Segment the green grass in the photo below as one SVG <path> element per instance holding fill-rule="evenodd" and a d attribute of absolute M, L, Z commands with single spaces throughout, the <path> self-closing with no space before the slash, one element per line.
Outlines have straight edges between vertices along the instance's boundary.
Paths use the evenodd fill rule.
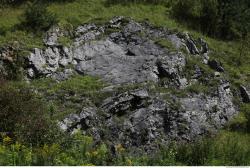
<path fill-rule="evenodd" d="M 66 3 L 51 3 L 48 8 L 51 12 L 57 15 L 59 20 L 59 24 L 63 24 L 68 23 L 74 26 L 90 22 L 99 22 L 103 23 L 115 16 L 125 16 L 132 17 L 137 20 L 140 21 L 147 19 L 153 24 L 159 26 L 165 26 L 173 28 L 180 27 L 175 21 L 169 19 L 166 13 L 167 8 L 161 5 L 134 4 L 132 5 L 115 5 L 108 7 L 105 4 L 105 0 L 75 0 L 74 2 Z M 19 19 L 24 10 L 24 5 L 19 7 L 6 9 L 1 11 L 0 20 L 0 27 L 6 27 L 9 31 L 14 26 L 19 24 Z M 8 41 L 9 35 L 5 35 L 0 41 L 0 45 Z M 16 37 L 19 41 L 23 41 L 23 37 L 17 34 Z"/>
<path fill-rule="evenodd" d="M 119 4 L 108 7 L 105 4 L 105 0 L 77 0 L 74 2 L 65 4 L 53 3 L 49 8 L 52 12 L 56 13 L 61 21 L 66 21 L 70 22 L 74 24 L 80 24 L 88 22 L 92 20 L 106 21 L 115 16 L 129 16 L 135 18 L 136 20 L 140 20 L 149 19 L 150 22 L 156 25 L 160 26 L 164 25 L 168 27 L 177 27 L 177 23 L 172 20 L 167 18 L 166 11 L 167 8 L 161 5 L 157 5 L 137 4 L 134 3 L 130 5 L 123 5 Z"/>
<path fill-rule="evenodd" d="M 72 92 L 78 94 L 97 91 L 104 87 L 106 85 L 99 79 L 94 77 L 88 76 L 82 76 L 78 75 L 74 77 L 72 77 L 72 78 L 58 83 L 52 79 L 40 79 L 32 81 L 32 85 L 39 89 L 40 90 L 46 91 L 53 94 L 58 92 L 61 91 Z"/>
<path fill-rule="evenodd" d="M 87 76 L 82 76 L 78 75 L 66 80 L 58 83 L 54 80 L 49 78 L 43 78 L 32 81 L 29 87 L 37 89 L 43 95 L 37 95 L 43 100 L 45 96 L 48 103 L 48 114 L 52 116 L 51 120 L 57 120 L 64 119 L 68 114 L 75 113 L 79 112 L 85 105 L 92 105 L 92 103 L 97 104 L 101 102 L 106 96 L 106 94 L 99 91 L 103 88 L 108 85 L 99 79 L 95 77 Z"/>
<path fill-rule="evenodd" d="M 225 131 L 221 131 L 220 134 L 213 138 L 204 139 L 195 143 L 177 147 L 177 157 L 176 155 L 177 160 L 185 165 L 212 165 L 216 166 L 223 165 L 231 166 L 242 165 L 249 165 L 250 159 L 250 148 L 249 144 L 250 136 L 249 134 L 235 132 Z"/>
<path fill-rule="evenodd" d="M 19 18 L 21 15 L 23 11 L 23 8 L 21 7 L 19 8 L 8 8 L 0 9 L 0 27 L 5 27 L 6 29 L 10 29 L 14 26 L 19 23 Z"/>
<path fill-rule="evenodd" d="M 156 40 L 156 44 L 157 44 L 163 47 L 168 49 L 170 51 L 174 51 L 172 52 L 177 51 L 178 51 L 176 47 L 174 46 L 172 42 L 166 39 L 158 39 L 160 40 Z"/>
<path fill-rule="evenodd" d="M 58 42 L 59 44 L 63 46 L 70 47 L 70 46 L 73 42 L 72 39 L 68 38 L 70 37 L 61 36 L 63 37 L 59 37 Z"/>
<path fill-rule="evenodd" d="M 42 37 L 41 36 L 37 36 L 33 34 L 22 31 L 16 31 L 14 32 L 7 32 L 5 36 L 0 36 L 0 46 L 2 46 L 8 44 L 13 45 L 13 43 L 17 50 L 18 49 L 22 51 L 23 50 L 29 50 L 35 48 L 43 48 L 44 46 L 42 41 Z"/>
<path fill-rule="evenodd" d="M 144 155 L 131 156 L 129 150 L 124 147 L 120 144 L 115 144 L 116 156 L 112 155 L 108 149 L 108 146 L 104 143 L 95 146 L 91 137 L 83 136 L 78 133 L 71 137 L 66 139 L 57 139 L 51 144 L 45 144 L 39 147 L 33 147 L 16 142 L 3 135 L 3 140 L 0 144 L 0 165 L 7 165 L 66 165 L 111 165 L 134 166 L 148 166 L 152 165 L 156 166 L 177 165 L 207 166 L 205 165 L 214 166 L 245 166 L 250 164 L 250 148 L 249 143 L 250 139 L 250 135 L 248 134 L 226 131 L 222 131 L 215 137 L 205 138 L 205 139 L 189 144 L 178 144 L 174 143 L 167 147 L 162 147 L 159 153 L 150 156 Z"/>

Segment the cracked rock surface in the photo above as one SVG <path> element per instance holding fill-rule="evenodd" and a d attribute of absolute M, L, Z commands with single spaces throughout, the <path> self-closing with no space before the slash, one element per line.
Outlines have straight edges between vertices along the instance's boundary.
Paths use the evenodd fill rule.
<path fill-rule="evenodd" d="M 212 88 L 208 87 L 209 92 L 201 91 L 200 93 L 187 92 L 189 87 L 194 87 L 198 84 L 202 86 L 218 78 L 211 76 L 204 76 L 203 69 L 197 65 L 193 65 L 193 71 L 187 73 L 188 57 L 200 58 L 201 63 L 221 73 L 225 71 L 221 64 L 215 60 L 209 60 L 209 46 L 203 39 L 194 40 L 188 33 L 173 33 L 166 29 L 154 27 L 147 23 L 138 23 L 131 19 L 122 17 L 116 17 L 104 25 L 87 24 L 80 26 L 73 32 L 64 32 L 58 28 L 51 29 L 44 38 L 45 49 L 33 49 L 28 57 L 27 76 L 30 80 L 42 77 L 50 77 L 58 81 L 66 80 L 75 74 L 97 76 L 111 86 L 99 92 L 111 92 L 112 94 L 104 99 L 97 105 L 92 104 L 88 106 L 79 104 L 83 109 L 69 115 L 59 122 L 60 129 L 72 133 L 78 129 L 89 135 L 93 136 L 96 141 L 108 140 L 114 144 L 121 144 L 127 147 L 137 147 L 149 151 L 156 149 L 159 144 L 167 144 L 173 140 L 182 141 L 192 141 L 201 136 L 214 132 L 225 125 L 237 112 L 233 102 L 233 95 L 230 89 L 230 83 L 225 79 L 220 79 Z M 146 84 L 138 88 L 119 91 L 113 89 L 128 84 Z M 158 44 L 154 39 L 163 39 L 169 41 L 174 47 L 175 51 Z M 58 39 L 63 36 L 69 36 L 72 42 L 70 45 L 65 46 L 59 43 Z M 243 86 L 240 91 L 244 97 L 244 101 L 249 101 L 249 93 Z M 181 96 L 173 92 L 163 92 L 159 87 L 179 92 L 186 92 Z M 0 60 L 7 59 L 5 49 L 0 54 Z M 0 61 L 0 71 L 2 65 Z"/>

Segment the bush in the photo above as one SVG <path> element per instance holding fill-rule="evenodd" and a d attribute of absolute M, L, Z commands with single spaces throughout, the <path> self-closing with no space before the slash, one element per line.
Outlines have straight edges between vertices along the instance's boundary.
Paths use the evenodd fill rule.
<path fill-rule="evenodd" d="M 250 25 L 249 23 L 250 15 L 249 1 L 245 0 L 234 0 L 230 1 L 220 0 L 178 0 L 173 6 L 172 12 L 174 17 L 178 20 L 185 23 L 190 27 L 200 31 L 205 34 L 209 35 L 213 37 L 216 37 L 224 39 L 231 39 L 244 38 L 247 33 L 249 33 Z"/>
<path fill-rule="evenodd" d="M 225 132 L 220 133 L 217 137 L 213 138 L 204 139 L 201 141 L 195 142 L 190 144 L 182 145 L 177 148 L 176 160 L 187 165 L 224 165 L 233 166 L 248 165 L 250 160 L 249 135 L 235 132 Z"/>
<path fill-rule="evenodd" d="M 246 131 L 250 133 L 250 105 L 248 104 L 244 104 L 243 106 L 242 104 L 241 110 L 244 114 L 247 120 L 246 125 Z"/>
<path fill-rule="evenodd" d="M 48 142 L 49 139 L 52 138 L 50 132 L 52 128 L 49 126 L 53 124 L 45 117 L 46 111 L 46 107 L 43 102 L 34 95 L 31 90 L 21 85 L 17 87 L 13 84 L 9 83 L 5 83 L 0 86 L 0 118 L 1 118 L 0 125 L 0 132 L 4 132 L 8 134 L 13 138 L 15 138 L 27 143 L 39 144 L 40 143 Z"/>
<path fill-rule="evenodd" d="M 21 26 L 26 29 L 36 32 L 43 31 L 47 31 L 50 27 L 58 22 L 56 15 L 53 14 L 47 10 L 46 6 L 40 3 L 29 3 L 21 19 Z"/>
<path fill-rule="evenodd" d="M 217 21 L 217 6 L 218 4 L 216 0 L 210 0 L 206 1 L 202 0 L 203 1 L 197 0 L 186 0 L 184 1 L 178 1 L 173 7 L 173 11 L 172 9 L 173 16 L 179 20 L 180 21 L 184 22 L 189 26 L 203 32 L 207 34 L 211 33 L 209 32 L 214 33 L 213 31 L 215 28 L 211 26 L 216 26 L 215 22 Z"/>
<path fill-rule="evenodd" d="M 7 28 L 2 26 L 0 28 L 0 35 L 5 35 L 7 31 Z"/>

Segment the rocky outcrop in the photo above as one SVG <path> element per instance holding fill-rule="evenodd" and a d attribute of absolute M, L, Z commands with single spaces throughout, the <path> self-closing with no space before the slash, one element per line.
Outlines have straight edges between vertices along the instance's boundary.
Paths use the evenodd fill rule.
<path fill-rule="evenodd" d="M 157 68 L 155 64 L 157 57 L 149 54 L 147 56 L 146 53 L 141 53 L 138 49 L 134 56 L 128 55 L 128 51 L 125 50 L 120 46 L 116 44 L 109 39 L 88 44 L 81 46 L 74 51 L 74 55 L 77 55 L 79 61 L 76 67 L 77 72 L 84 74 L 92 75 L 97 76 L 101 76 L 104 80 L 115 84 L 124 83 L 134 83 L 143 82 L 148 80 L 153 81 L 157 81 L 158 79 L 157 73 Z"/>
<path fill-rule="evenodd" d="M 240 90 L 243 102 L 248 103 L 250 103 L 250 93 L 247 89 L 246 87 L 242 86 L 240 86 Z"/>
<path fill-rule="evenodd" d="M 171 118 L 177 118 L 182 121 L 183 120 L 181 127 L 175 123 L 172 124 L 176 127 L 170 129 L 171 131 L 176 130 L 180 131 L 178 138 L 182 137 L 188 140 L 192 140 L 195 136 L 199 135 L 203 135 L 215 130 L 221 127 L 235 115 L 236 111 L 232 102 L 233 95 L 230 92 L 230 88 L 228 82 L 219 86 L 218 87 L 216 92 L 214 96 L 202 95 L 195 95 L 191 97 L 185 98 L 180 98 L 180 102 L 182 109 L 177 116 Z"/>
<path fill-rule="evenodd" d="M 113 84 L 130 83 L 135 83 L 149 81 L 158 82 L 163 77 L 171 77 L 171 80 L 178 83 L 179 87 L 185 87 L 186 84 L 180 74 L 185 64 L 185 56 L 181 53 L 171 53 L 165 48 L 160 47 L 151 39 L 158 38 L 165 38 L 170 41 L 178 48 L 186 45 L 184 41 L 175 34 L 171 34 L 166 30 L 158 30 L 142 23 L 138 23 L 132 20 L 121 17 L 116 17 L 107 24 L 102 26 L 97 26 L 93 24 L 88 24 L 78 27 L 73 34 L 74 34 L 73 43 L 71 47 L 62 46 L 58 44 L 58 38 L 64 35 L 61 30 L 54 28 L 48 32 L 44 40 L 45 44 L 48 47 L 44 49 L 35 49 L 28 58 L 29 62 L 28 77 L 33 78 L 41 76 L 55 76 L 55 75 L 59 69 L 70 67 L 79 74 L 99 76 L 104 80 Z M 139 34 L 145 32 L 148 36 L 144 37 Z M 117 30 L 108 34 L 113 29 Z"/>
<path fill-rule="evenodd" d="M 109 98 L 103 101 L 103 103 L 99 108 L 104 115 L 96 115 L 91 122 L 100 124 L 94 128 L 101 134 L 97 137 L 102 137 L 114 143 L 121 143 L 126 147 L 141 147 L 147 150 L 154 150 L 156 142 L 166 144 L 172 140 L 185 141 L 191 141 L 202 135 L 204 135 L 215 131 L 222 126 L 236 114 L 236 111 L 232 102 L 232 96 L 228 83 L 219 85 L 214 95 L 209 96 L 202 94 L 189 95 L 188 97 L 179 98 L 174 96 L 173 95 L 171 103 L 158 94 L 154 94 L 145 89 L 140 89 L 128 91 Z M 71 115 L 63 121 L 61 123 L 61 127 L 66 130 L 73 128 L 82 127 L 86 132 L 90 127 L 82 126 L 90 112 L 86 111 L 87 112 L 82 112 L 78 115 Z M 94 109 L 91 113 L 95 113 Z"/>
<path fill-rule="evenodd" d="M 96 113 L 97 109 L 93 107 L 86 107 L 88 108 L 83 108 L 80 114 L 72 114 L 70 115 L 61 122 L 60 123 L 60 128 L 65 131 L 71 131 L 78 128 L 87 129 L 95 126 L 98 122 L 97 123 L 97 118 Z"/>
<path fill-rule="evenodd" d="M 35 49 L 28 57 L 29 63 L 27 74 L 30 79 L 44 76 L 53 78 L 59 81 L 66 80 L 76 73 L 83 75 L 97 76 L 107 83 L 111 86 L 100 92 L 109 92 L 111 96 L 103 100 L 97 105 L 86 106 L 80 111 L 68 116 L 63 120 L 59 122 L 60 129 L 73 133 L 75 129 L 80 129 L 84 132 L 93 136 L 97 142 L 104 139 L 116 144 L 120 143 L 127 147 L 141 147 L 146 150 L 152 150 L 160 143 L 166 144 L 174 140 L 183 141 L 192 141 L 201 136 L 215 131 L 219 128 L 223 127 L 237 112 L 232 102 L 232 94 L 230 90 L 230 84 L 219 75 L 214 76 L 214 73 L 204 77 L 204 69 L 200 66 L 196 65 L 192 65 L 192 70 L 187 69 L 188 61 L 187 57 L 196 58 L 200 58 L 201 62 L 219 72 L 224 72 L 222 65 L 217 61 L 213 60 L 209 60 L 209 51 L 208 44 L 202 39 L 195 40 L 187 32 L 183 35 L 179 33 L 172 33 L 169 30 L 156 28 L 147 23 L 139 23 L 132 20 L 121 17 L 116 17 L 106 24 L 98 26 L 94 24 L 87 24 L 80 26 L 74 31 L 69 34 L 72 41 L 72 45 L 66 47 L 58 43 L 58 38 L 66 34 L 59 29 L 51 30 L 44 39 L 46 49 Z M 173 51 L 158 45 L 154 39 L 162 39 L 170 41 L 178 51 Z M 128 89 L 125 91 L 118 91 L 113 88 L 117 88 L 121 87 L 127 84 L 133 85 L 140 84 L 146 84 L 138 89 Z M 189 90 L 200 88 L 192 88 L 188 90 L 187 87 L 196 87 L 192 84 L 205 85 L 209 91 L 205 93 L 202 91 L 193 93 Z M 216 80 L 214 86 L 208 85 L 209 81 Z M 183 48 L 186 49 L 190 56 L 181 52 Z M 176 93 L 183 92 L 181 96 Z M 152 82 L 152 86 L 147 85 Z"/>
<path fill-rule="evenodd" d="M 221 63 L 215 60 L 210 60 L 212 61 L 208 61 L 208 65 L 213 69 L 219 72 L 224 72 L 225 71 L 224 68 L 223 68 Z"/>
<path fill-rule="evenodd" d="M 34 51 L 29 57 L 30 68 L 28 70 L 28 76 L 31 78 L 44 75 L 45 76 L 51 76 L 58 71 L 59 67 L 65 67 L 71 63 L 72 61 L 72 56 L 71 51 L 69 48 L 65 47 L 49 47 L 44 50 L 36 49 L 34 49 Z"/>

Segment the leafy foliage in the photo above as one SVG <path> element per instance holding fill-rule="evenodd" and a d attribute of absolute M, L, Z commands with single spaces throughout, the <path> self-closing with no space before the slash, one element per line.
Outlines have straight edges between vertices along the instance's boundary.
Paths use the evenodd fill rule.
<path fill-rule="evenodd" d="M 9 82 L 0 86 L 0 109 L 1 107 L 0 116 L 1 120 L 0 125 L 0 132 L 4 132 L 11 135 L 11 137 L 15 137 L 18 139 L 27 143 L 32 143 L 36 144 L 48 142 L 50 138 L 54 138 L 52 134 L 49 134 L 49 130 L 52 131 L 53 129 L 49 127 L 51 123 L 47 120 L 45 115 L 46 107 L 43 102 L 39 99 L 35 97 L 35 96 L 30 89 L 21 84 L 16 85 Z"/>
<path fill-rule="evenodd" d="M 187 0 L 183 1 L 179 0 L 173 7 L 173 11 L 172 12 L 174 17 L 181 21 L 186 23 L 189 26 L 206 34 L 224 39 L 244 38 L 247 33 L 248 35 L 250 28 L 249 22 L 250 18 L 249 12 L 250 10 L 249 1 L 245 0 L 235 0 L 231 1 L 221 0 Z"/>
<path fill-rule="evenodd" d="M 87 166 L 94 165 L 110 165 L 131 166 L 154 165 L 164 166 L 169 165 L 227 165 L 231 166 L 238 165 L 248 165 L 250 157 L 250 149 L 248 143 L 250 137 L 247 135 L 238 133 L 223 131 L 219 136 L 212 138 L 208 138 L 189 144 L 179 144 L 173 143 L 166 147 L 162 147 L 159 153 L 150 156 L 144 155 L 136 155 L 132 156 L 128 149 L 125 148 L 120 144 L 115 145 L 114 149 L 116 154 L 112 154 L 108 146 L 102 143 L 95 145 L 92 138 L 87 136 L 81 135 L 80 132 L 75 133 L 68 141 L 64 141 L 62 146 L 57 142 L 50 144 L 45 144 L 39 147 L 35 147 L 24 145 L 14 141 L 6 135 L 2 137 L 3 140 L 0 144 L 0 165 L 51 165 L 49 166 L 57 165 L 83 165 Z"/>
<path fill-rule="evenodd" d="M 48 30 L 51 26 L 57 23 L 58 21 L 55 15 L 47 10 L 46 6 L 40 3 L 29 3 L 25 11 L 22 19 L 21 24 L 25 29 L 29 29 L 36 32 L 40 31 L 44 31 Z"/>

